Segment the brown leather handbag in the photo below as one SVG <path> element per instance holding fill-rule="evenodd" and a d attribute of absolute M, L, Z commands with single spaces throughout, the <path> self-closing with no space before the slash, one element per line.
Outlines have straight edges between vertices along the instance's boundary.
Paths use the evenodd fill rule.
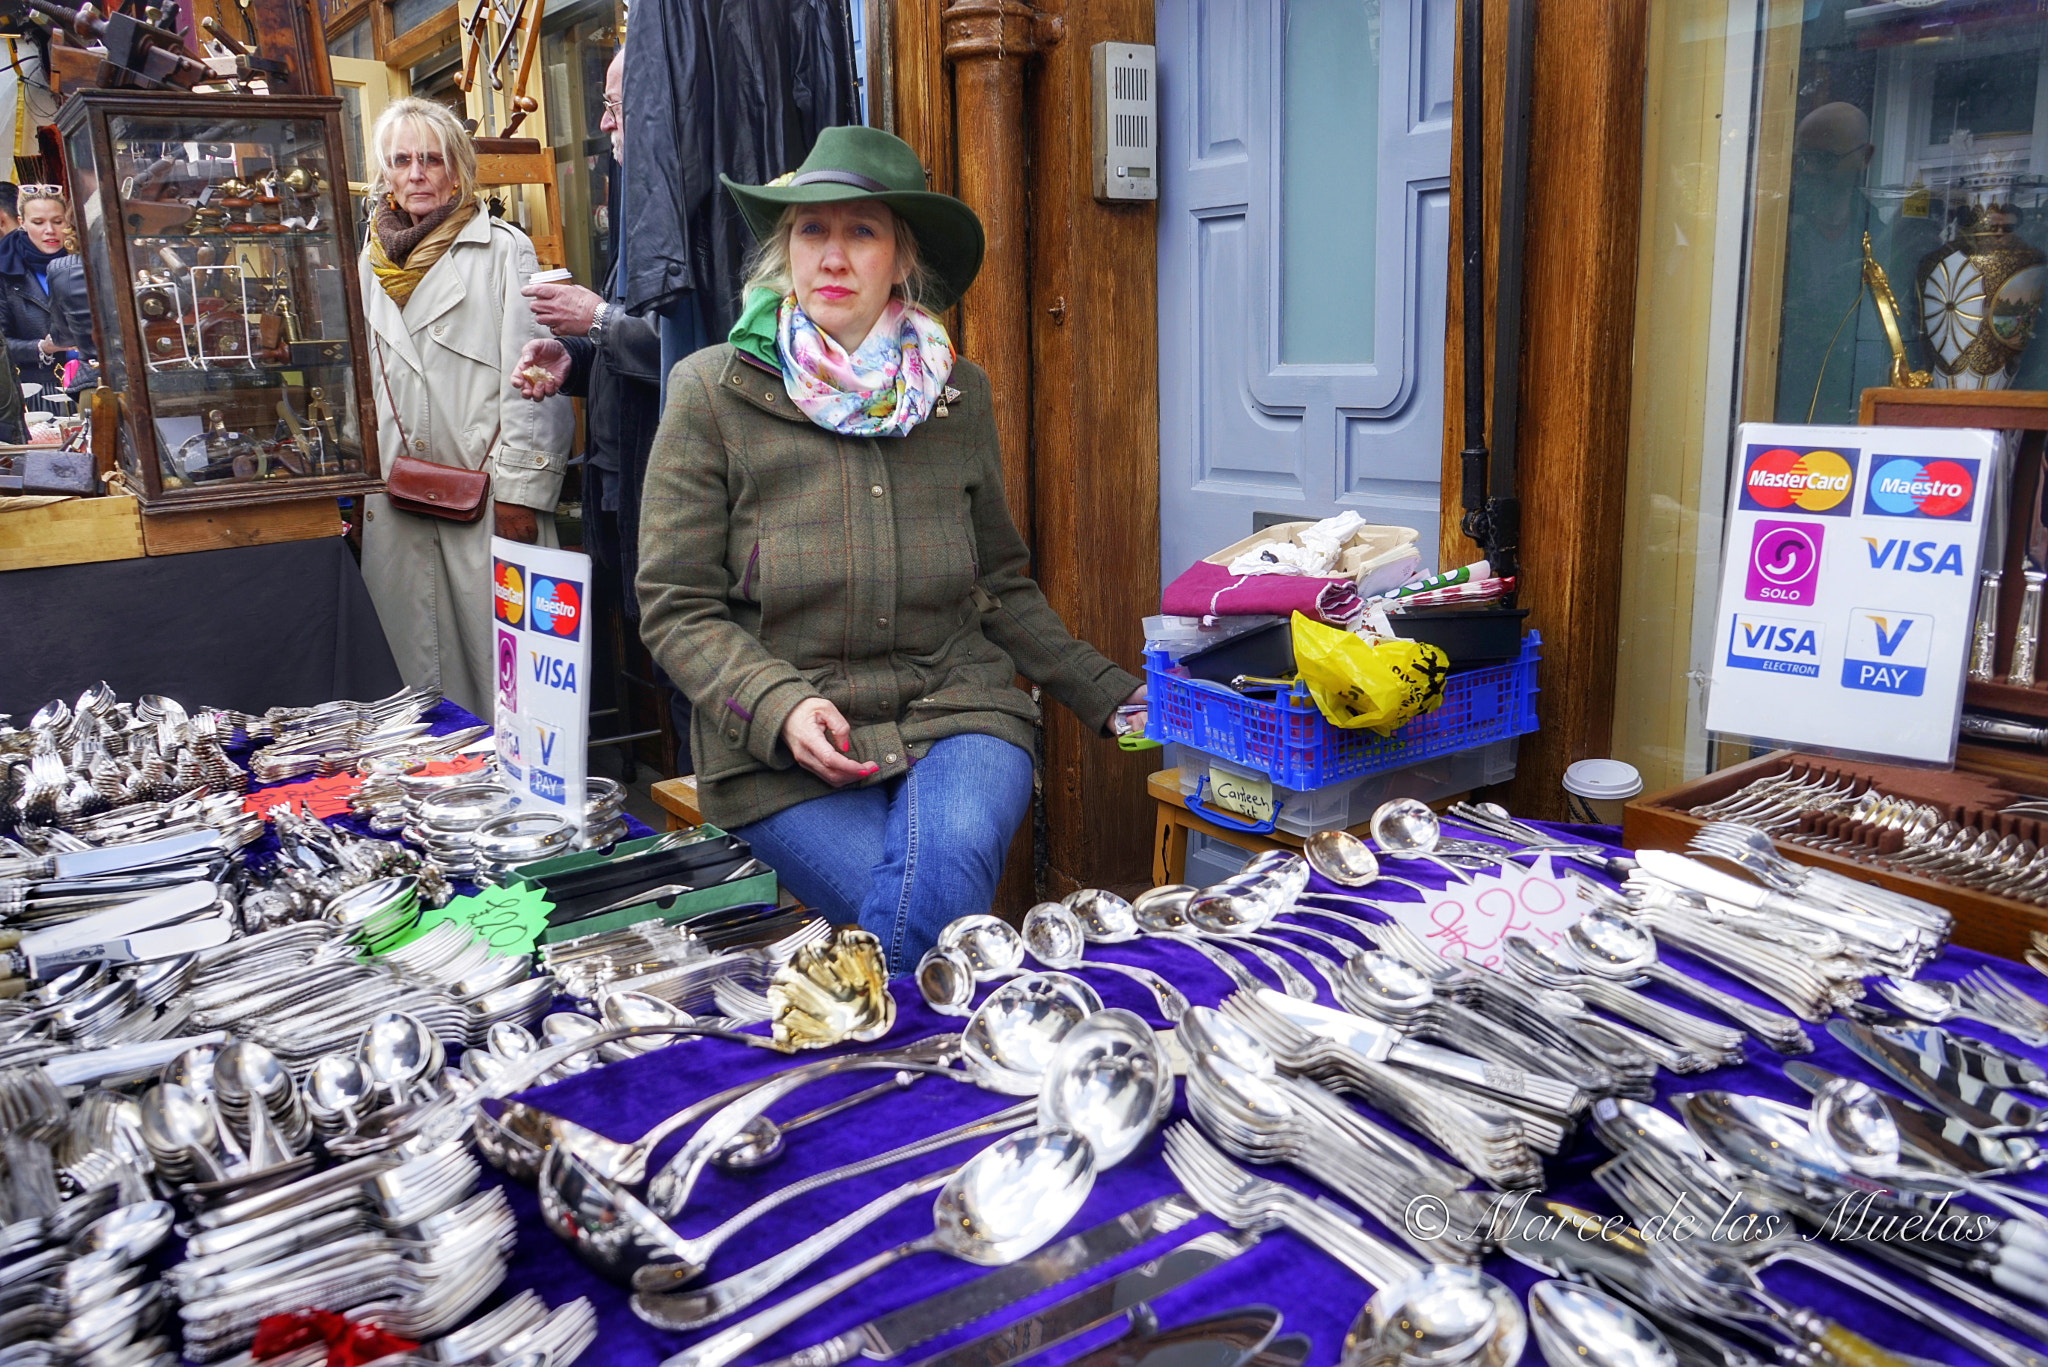
<path fill-rule="evenodd" d="M 393 509 L 466 524 L 478 522 L 483 517 L 489 485 L 488 471 L 458 469 L 402 455 L 392 460 L 385 474 L 385 492 Z"/>
<path fill-rule="evenodd" d="M 489 472 L 446 466 L 401 454 L 390 461 L 385 471 L 385 492 L 391 507 L 400 511 L 471 525 L 483 517 L 490 485 Z M 380 376 L 403 446 L 410 447 L 391 393 L 380 346 L 373 344 Z"/>

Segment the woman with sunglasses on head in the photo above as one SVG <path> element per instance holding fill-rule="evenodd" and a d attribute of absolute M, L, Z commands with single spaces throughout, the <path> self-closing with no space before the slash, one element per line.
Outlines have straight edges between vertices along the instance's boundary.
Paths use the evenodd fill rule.
<path fill-rule="evenodd" d="M 0 237 L 0 334 L 5 337 L 8 354 L 22 382 L 39 384 L 45 392 L 62 387 L 61 369 L 72 353 L 54 340 L 47 272 L 51 265 L 67 255 L 68 205 L 62 186 L 30 183 L 19 188 L 17 209 L 20 227 Z"/>
<path fill-rule="evenodd" d="M 434 688 L 468 711 L 491 720 L 497 669 L 491 643 L 491 537 L 557 546 L 553 516 L 575 419 L 566 397 L 529 403 L 514 386 L 515 362 L 528 341 L 546 337 L 521 290 L 538 267 L 533 244 L 517 228 L 488 214 L 478 195 L 475 151 L 447 106 L 407 97 L 389 104 L 371 133 L 378 177 L 370 196 L 371 231 L 358 270 L 370 334 L 367 358 L 388 490 L 399 493 L 413 479 L 439 492 L 481 482 L 481 516 L 470 522 L 401 509 L 383 492 L 366 498 L 361 569 L 406 684 Z"/>

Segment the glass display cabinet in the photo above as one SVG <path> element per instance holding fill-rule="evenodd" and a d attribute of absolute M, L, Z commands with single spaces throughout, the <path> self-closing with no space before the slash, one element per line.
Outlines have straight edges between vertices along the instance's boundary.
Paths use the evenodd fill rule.
<path fill-rule="evenodd" d="M 95 338 L 106 373 L 121 391 L 118 462 L 147 512 L 338 496 L 377 487 L 381 477 L 368 377 L 356 360 L 365 353 L 365 322 L 355 279 L 356 236 L 347 192 L 340 101 L 329 97 L 198 96 L 90 90 L 66 102 L 59 119 L 94 313 Z"/>

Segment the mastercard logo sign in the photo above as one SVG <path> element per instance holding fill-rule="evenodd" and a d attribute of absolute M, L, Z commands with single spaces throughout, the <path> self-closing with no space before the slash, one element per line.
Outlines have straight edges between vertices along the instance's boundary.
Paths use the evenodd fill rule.
<path fill-rule="evenodd" d="M 520 566 L 500 560 L 494 560 L 493 579 L 493 605 L 495 619 L 515 628 L 524 628 L 527 608 L 526 595 L 526 575 Z"/>
<path fill-rule="evenodd" d="M 578 636 L 583 610 L 581 586 L 575 582 L 536 576 L 533 581 L 532 601 L 530 606 L 532 630 L 559 638 L 573 640 Z"/>
<path fill-rule="evenodd" d="M 1868 514 L 1935 520 L 1967 521 L 1971 515 L 1978 461 L 1965 459 L 1922 460 L 1902 457 L 1877 458 L 1866 494 L 1864 511 Z"/>
<path fill-rule="evenodd" d="M 1857 452 L 1823 448 L 1751 446 L 1744 466 L 1740 504 L 1743 509 L 1759 511 L 1792 511 L 1845 517 L 1851 510 L 1850 496 L 1855 480 Z"/>

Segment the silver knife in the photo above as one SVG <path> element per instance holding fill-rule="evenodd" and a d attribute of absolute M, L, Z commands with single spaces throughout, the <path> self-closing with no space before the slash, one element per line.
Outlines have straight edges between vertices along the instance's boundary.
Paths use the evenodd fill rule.
<path fill-rule="evenodd" d="M 1997 1134 L 2048 1128 L 2048 1117 L 2032 1102 L 1949 1067 L 1942 1051 L 1920 1052 L 1878 1033 L 1872 1027 L 1838 1017 L 1827 1024 L 1831 1034 L 1854 1052 L 1934 1106 L 1978 1129 Z"/>
<path fill-rule="evenodd" d="M 2024 1170 L 2039 1160 L 2039 1148 L 2034 1140 L 2018 1137 L 1997 1137 L 1979 1133 L 1954 1117 L 1915 1104 L 1888 1092 L 1872 1089 L 1895 1121 L 1906 1144 L 1932 1160 L 1964 1173 L 1976 1175 Z M 1842 1076 L 1799 1060 L 1789 1060 L 1782 1066 L 1787 1077 L 1812 1095 Z"/>
<path fill-rule="evenodd" d="M 1499 1095 L 1522 1100 L 1562 1114 L 1572 1112 L 1580 1097 L 1577 1085 L 1439 1047 L 1405 1040 L 1395 1027 L 1282 994 L 1267 988 L 1257 993 L 1261 1002 L 1304 1030 L 1353 1050 L 1370 1060 L 1390 1062 L 1451 1078 Z"/>
<path fill-rule="evenodd" d="M 2044 520 L 2044 513 L 2048 513 L 2048 468 L 2044 468 L 2039 478 L 2039 488 L 2028 520 L 2024 567 L 2025 584 L 2019 618 L 2016 626 L 2008 684 L 2030 688 L 2035 681 L 2044 587 L 2048 582 L 2048 520 Z"/>
<path fill-rule="evenodd" d="M 1005 1367 L 1112 1320 L 1234 1258 L 1257 1244 L 1261 1236 L 1255 1231 L 1214 1231 L 1198 1236 L 1174 1250 L 1070 1296 L 1047 1309 L 919 1363 L 916 1367 Z"/>
<path fill-rule="evenodd" d="M 2016 433 L 2000 433 L 1998 451 L 1990 466 L 1990 482 L 1986 491 L 1987 511 L 1980 563 L 1980 578 L 1976 603 L 1968 678 L 1989 683 L 1995 676 L 1995 649 L 2009 513 L 2010 488 L 2017 449 Z"/>
<path fill-rule="evenodd" d="M 158 929 L 142 930 L 118 939 L 72 945 L 44 955 L 8 950 L 5 962 L 13 977 L 45 978 L 62 969 L 90 962 L 138 963 L 178 957 L 222 945 L 233 937 L 234 927 L 231 917 L 216 915 Z"/>
<path fill-rule="evenodd" d="M 188 832 L 155 840 L 58 854 L 40 860 L 25 872 L 28 878 L 73 878 L 123 870 L 144 868 L 155 864 L 180 862 L 194 855 L 226 852 L 218 832 L 205 830 Z"/>
<path fill-rule="evenodd" d="M 860 1357 L 877 1360 L 894 1358 L 922 1342 L 1010 1306 L 1190 1222 L 1201 1213 L 1191 1198 L 1179 1193 L 1159 1197 L 1102 1224 L 1063 1239 L 1014 1264 L 885 1315 L 775 1362 L 768 1367 L 836 1367 Z"/>
<path fill-rule="evenodd" d="M 203 913 L 221 899 L 220 886 L 208 881 L 194 881 L 54 926 L 20 935 L 17 946 L 22 954 L 32 959 L 53 955 L 72 946 L 111 940 Z"/>
<path fill-rule="evenodd" d="M 1069 1363 L 1067 1367 L 1238 1367 L 1270 1344 L 1282 1318 L 1279 1311 L 1268 1305 L 1253 1306 L 1162 1329 L 1148 1307 L 1141 1304 L 1130 1311 L 1131 1328 L 1123 1338 L 1104 1345 Z"/>
<path fill-rule="evenodd" d="M 1953 1033 L 1931 1025 L 1889 1025 L 1872 1021 L 1877 1032 L 1909 1047 L 1924 1050 L 1938 1046 L 1944 1053 L 1950 1066 L 2009 1091 L 2043 1094 L 2042 1089 L 2048 1082 L 2048 1071 L 2029 1059 L 2012 1053 L 1986 1041 Z"/>

